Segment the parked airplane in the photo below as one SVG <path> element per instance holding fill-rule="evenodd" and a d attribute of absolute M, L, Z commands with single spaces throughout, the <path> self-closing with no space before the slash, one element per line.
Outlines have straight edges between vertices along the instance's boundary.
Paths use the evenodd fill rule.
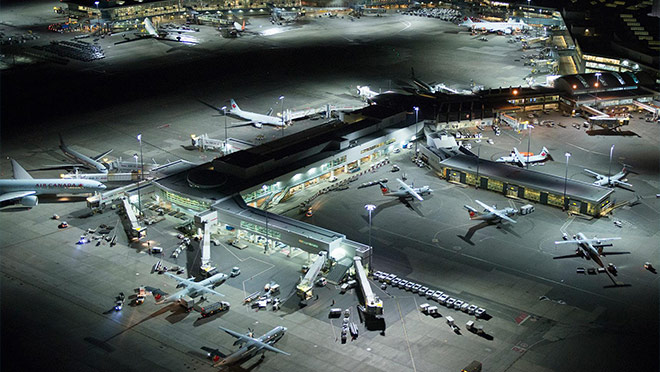
<path fill-rule="evenodd" d="M 510 34 L 514 31 L 520 31 L 524 29 L 530 27 L 522 20 L 517 22 L 510 19 L 506 22 L 495 22 L 483 21 L 473 22 L 471 18 L 468 17 L 464 22 L 458 25 L 474 30 L 493 32 L 508 34 Z"/>
<path fill-rule="evenodd" d="M 497 162 L 515 163 L 523 167 L 528 163 L 542 162 L 551 157 L 547 149 L 543 147 L 539 155 L 535 155 L 528 153 L 520 153 L 517 148 L 514 147 L 510 155 L 510 156 L 499 157 L 496 161 Z"/>
<path fill-rule="evenodd" d="M 266 350 L 286 355 L 290 354 L 272 346 L 283 337 L 288 328 L 278 326 L 258 338 L 253 338 L 253 332 L 250 332 L 246 335 L 221 327 L 218 327 L 238 340 L 234 341 L 234 345 L 239 345 L 240 348 L 232 354 L 225 356 L 219 350 L 206 347 L 201 348 L 207 352 L 209 357 L 215 362 L 214 367 L 225 366 L 231 365 L 252 357 L 258 353 L 264 351 L 261 358 L 264 359 Z"/>
<path fill-rule="evenodd" d="M 179 282 L 178 287 L 183 287 L 185 288 L 162 299 L 161 300 L 160 295 L 156 295 L 157 304 L 161 304 L 171 302 L 175 302 L 185 296 L 195 297 L 202 294 L 206 293 L 224 296 L 224 295 L 210 288 L 218 282 L 222 282 L 229 277 L 223 273 L 219 273 L 199 282 L 195 282 L 193 279 L 187 279 L 179 277 L 170 273 L 164 273 Z"/>
<path fill-rule="evenodd" d="M 70 148 L 65 144 L 61 135 L 59 135 L 60 143 L 59 147 L 65 156 L 76 162 L 76 163 L 66 164 L 48 165 L 34 170 L 64 169 L 86 168 L 104 174 L 108 174 L 108 168 L 100 161 L 113 150 L 112 149 L 93 157 L 90 157 Z"/>
<path fill-rule="evenodd" d="M 575 243 L 579 246 L 575 254 L 562 256 L 553 257 L 553 259 L 560 259 L 574 257 L 583 257 L 588 260 L 592 260 L 600 266 L 600 267 L 605 268 L 604 264 L 600 258 L 608 255 L 627 254 L 631 252 L 603 252 L 603 247 L 612 246 L 612 244 L 603 244 L 604 241 L 620 240 L 620 237 L 606 238 L 600 238 L 594 237 L 593 239 L 589 239 L 582 233 L 578 231 L 577 235 L 574 235 L 572 240 L 568 240 L 568 235 L 564 234 L 564 240 L 560 241 L 555 241 L 555 245 Z"/>
<path fill-rule="evenodd" d="M 383 182 L 378 182 L 381 188 L 382 194 L 385 196 L 390 196 L 397 197 L 403 200 L 415 198 L 421 201 L 423 201 L 422 195 L 432 194 L 433 190 L 428 186 L 424 186 L 419 188 L 415 188 L 406 184 L 401 180 L 397 178 L 396 180 L 402 185 L 398 190 L 391 191 Z"/>
<path fill-rule="evenodd" d="M 503 219 L 512 223 L 516 223 L 517 222 L 509 217 L 517 214 L 517 210 L 513 208 L 507 207 L 509 208 L 499 209 L 499 210 L 494 207 L 489 206 L 479 200 L 475 200 L 476 204 L 477 203 L 485 209 L 484 212 L 480 212 L 475 208 L 468 205 L 463 206 L 468 210 L 469 214 L 471 220 L 483 220 L 489 223 L 501 223 Z"/>
<path fill-rule="evenodd" d="M 183 32 L 190 32 L 195 30 L 181 29 L 171 29 L 165 28 L 158 30 L 156 28 L 148 17 L 143 20 L 144 28 L 148 35 L 140 34 L 135 34 L 136 37 L 132 38 L 128 38 L 126 33 L 121 33 L 121 35 L 125 37 L 123 41 L 117 42 L 114 44 L 119 44 L 129 42 L 145 39 L 154 39 L 179 42 L 190 44 L 196 44 L 196 42 L 180 35 Z"/>
<path fill-rule="evenodd" d="M 272 109 L 266 114 L 262 114 L 241 110 L 237 104 L 234 99 L 230 99 L 230 109 L 228 113 L 232 115 L 249 121 L 240 124 L 239 126 L 248 125 L 252 125 L 258 128 L 262 128 L 263 124 L 281 127 L 286 125 L 285 120 L 282 118 L 269 115 L 272 113 Z M 218 110 L 221 112 L 223 110 Z"/>
<path fill-rule="evenodd" d="M 37 195 L 65 193 L 69 194 L 90 193 L 104 190 L 106 186 L 98 181 L 90 180 L 73 180 L 51 179 L 33 179 L 33 177 L 13 159 L 11 161 L 14 179 L 6 179 L 0 180 L 0 202 L 2 202 L 19 199 L 20 204 L 27 207 L 35 207 L 38 203 L 38 199 Z"/>
<path fill-rule="evenodd" d="M 627 168 L 630 168 L 630 166 L 624 164 L 622 170 L 614 175 L 608 176 L 603 175 L 588 169 L 583 169 L 588 173 L 596 177 L 597 181 L 593 182 L 594 185 L 603 186 L 613 187 L 618 186 L 622 187 L 625 186 L 631 188 L 634 186 L 629 183 L 627 183 L 625 178 L 629 171 Z"/>

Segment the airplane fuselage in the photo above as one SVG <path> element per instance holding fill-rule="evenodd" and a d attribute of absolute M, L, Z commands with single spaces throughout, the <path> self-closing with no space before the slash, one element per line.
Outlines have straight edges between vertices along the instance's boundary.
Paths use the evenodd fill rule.
<path fill-rule="evenodd" d="M 52 194 L 68 194 L 91 193 L 104 190 L 107 187 L 98 181 L 90 180 L 76 180 L 54 179 L 4 179 L 0 181 L 0 192 L 4 193 L 20 191 L 35 191 L 35 195 Z"/>
<path fill-rule="evenodd" d="M 600 257 L 601 257 L 597 249 L 589 242 L 578 243 L 580 248 L 584 253 L 586 258 L 591 259 L 601 267 L 604 267 L 604 265 Z M 582 232 L 577 234 L 579 240 L 589 240 Z"/>
<path fill-rule="evenodd" d="M 108 169 L 104 165 L 97 161 L 85 155 L 74 150 L 69 148 L 68 146 L 60 145 L 60 148 L 64 154 L 66 156 L 75 161 L 79 162 L 83 164 L 88 168 L 97 170 L 100 173 L 108 173 Z"/>

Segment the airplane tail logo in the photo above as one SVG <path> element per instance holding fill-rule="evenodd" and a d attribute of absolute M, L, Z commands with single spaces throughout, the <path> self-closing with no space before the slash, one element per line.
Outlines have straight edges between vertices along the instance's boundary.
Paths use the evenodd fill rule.
<path fill-rule="evenodd" d="M 387 194 L 389 192 L 389 188 L 384 184 L 379 182 L 380 188 L 383 195 Z"/>
<path fill-rule="evenodd" d="M 230 99 L 231 108 L 235 110 L 240 110 L 240 109 L 236 103 L 234 99 Z"/>

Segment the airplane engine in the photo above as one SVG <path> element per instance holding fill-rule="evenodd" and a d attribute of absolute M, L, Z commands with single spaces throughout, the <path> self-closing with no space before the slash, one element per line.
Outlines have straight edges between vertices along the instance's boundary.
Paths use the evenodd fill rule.
<path fill-rule="evenodd" d="M 257 122 L 253 123 L 253 126 L 260 129 L 264 126 L 260 123 L 255 123 Z"/>
<path fill-rule="evenodd" d="M 20 204 L 27 207 L 33 207 L 37 205 L 38 203 L 38 197 L 33 195 L 29 195 L 31 196 L 27 196 L 23 197 L 20 201 Z"/>

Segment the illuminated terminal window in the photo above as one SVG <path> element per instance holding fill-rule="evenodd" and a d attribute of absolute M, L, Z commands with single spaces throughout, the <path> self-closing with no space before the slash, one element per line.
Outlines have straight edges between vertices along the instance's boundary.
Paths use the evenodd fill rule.
<path fill-rule="evenodd" d="M 548 194 L 548 204 L 551 205 L 561 207 L 564 205 L 564 199 L 562 195 L 560 195 Z"/>
<path fill-rule="evenodd" d="M 526 188 L 524 192 L 524 198 L 530 200 L 538 202 L 540 201 L 540 191 L 535 190 Z"/>
<path fill-rule="evenodd" d="M 496 180 L 490 179 L 488 181 L 488 189 L 493 191 L 502 192 L 504 187 L 502 182 Z"/>
<path fill-rule="evenodd" d="M 477 181 L 477 179 L 476 175 L 471 173 L 467 173 L 466 176 L 465 182 L 469 185 L 476 185 Z"/>

